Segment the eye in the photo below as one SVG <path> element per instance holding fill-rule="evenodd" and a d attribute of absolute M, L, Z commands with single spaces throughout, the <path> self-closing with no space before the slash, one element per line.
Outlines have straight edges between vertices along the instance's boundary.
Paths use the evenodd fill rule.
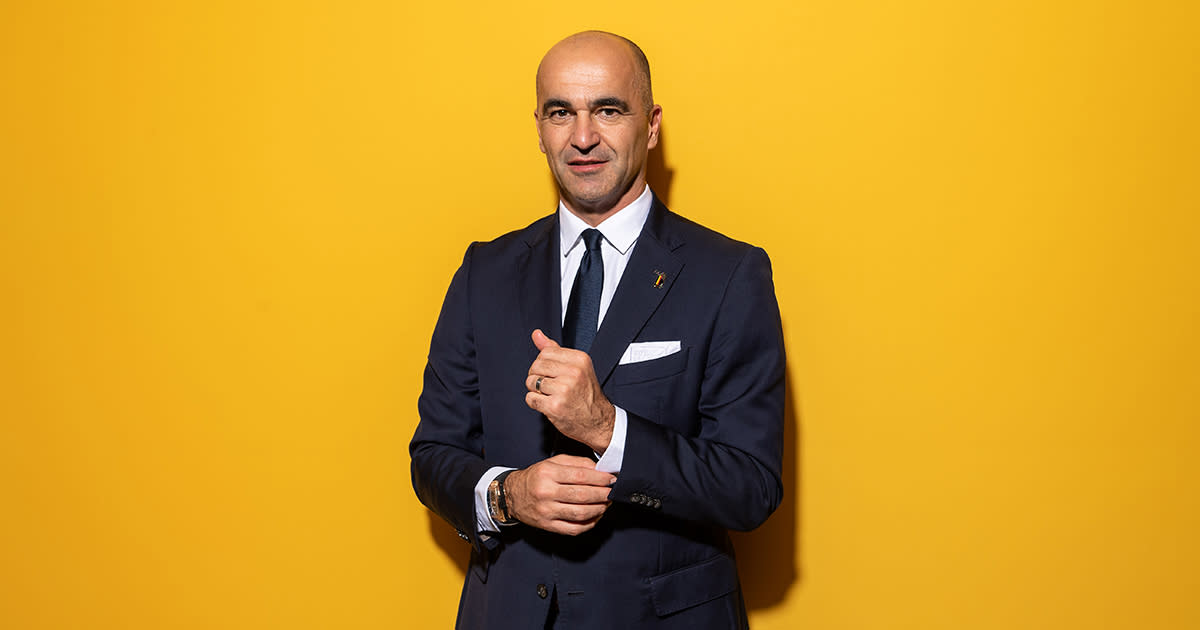
<path fill-rule="evenodd" d="M 614 119 L 622 115 L 622 111 L 616 108 L 608 107 L 598 109 L 597 113 L 598 117 L 606 119 Z"/>
<path fill-rule="evenodd" d="M 561 121 L 566 120 L 570 115 L 570 111 L 563 109 L 554 109 L 549 112 L 546 116 L 549 120 L 554 121 Z"/>

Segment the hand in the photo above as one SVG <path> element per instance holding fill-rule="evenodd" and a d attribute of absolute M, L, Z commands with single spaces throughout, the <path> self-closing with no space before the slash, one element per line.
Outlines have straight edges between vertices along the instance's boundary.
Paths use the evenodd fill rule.
<path fill-rule="evenodd" d="M 592 529 L 611 503 L 608 499 L 611 484 L 615 482 L 615 475 L 595 470 L 595 462 L 585 458 L 567 455 L 558 455 L 536 463 L 525 469 L 512 472 L 504 481 L 508 513 L 523 523 L 551 532 L 574 536 Z"/>
<path fill-rule="evenodd" d="M 526 380 L 527 389 L 526 402 L 529 407 L 542 413 L 562 434 L 585 444 L 598 453 L 603 453 L 610 443 L 615 419 L 615 408 L 602 392 L 589 355 L 582 351 L 561 347 L 538 329 L 532 333 L 533 342 L 540 352 L 530 368 Z"/>

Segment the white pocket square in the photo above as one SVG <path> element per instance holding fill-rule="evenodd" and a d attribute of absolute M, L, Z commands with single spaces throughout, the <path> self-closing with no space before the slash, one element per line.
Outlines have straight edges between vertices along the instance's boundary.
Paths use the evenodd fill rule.
<path fill-rule="evenodd" d="M 651 342 L 636 342 L 629 345 L 617 364 L 622 365 L 647 361 L 664 357 L 679 352 L 681 348 L 681 341 L 655 341 Z"/>

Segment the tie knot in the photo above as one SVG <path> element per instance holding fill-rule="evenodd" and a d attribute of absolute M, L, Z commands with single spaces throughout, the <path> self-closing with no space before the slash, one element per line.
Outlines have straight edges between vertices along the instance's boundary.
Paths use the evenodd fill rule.
<path fill-rule="evenodd" d="M 603 236 L 599 230 L 592 228 L 590 228 L 583 231 L 582 236 L 588 251 L 599 252 Z"/>

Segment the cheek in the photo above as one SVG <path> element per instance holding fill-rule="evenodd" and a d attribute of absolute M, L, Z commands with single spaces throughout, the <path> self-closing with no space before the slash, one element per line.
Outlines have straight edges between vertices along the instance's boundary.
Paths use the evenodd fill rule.
<path fill-rule="evenodd" d="M 539 125 L 538 130 L 539 148 L 545 153 L 554 152 L 558 144 L 558 139 L 561 134 L 559 129 L 551 125 Z"/>
<path fill-rule="evenodd" d="M 642 138 L 636 131 L 630 130 L 626 130 L 613 137 L 614 145 L 620 153 L 627 157 L 635 155 L 640 147 L 645 145 L 639 145 L 639 142 L 645 142 L 645 138 Z"/>
<path fill-rule="evenodd" d="M 542 137 L 541 140 L 547 154 L 556 157 L 562 154 L 568 145 L 570 136 L 562 129 L 556 128 L 546 132 Z"/>

